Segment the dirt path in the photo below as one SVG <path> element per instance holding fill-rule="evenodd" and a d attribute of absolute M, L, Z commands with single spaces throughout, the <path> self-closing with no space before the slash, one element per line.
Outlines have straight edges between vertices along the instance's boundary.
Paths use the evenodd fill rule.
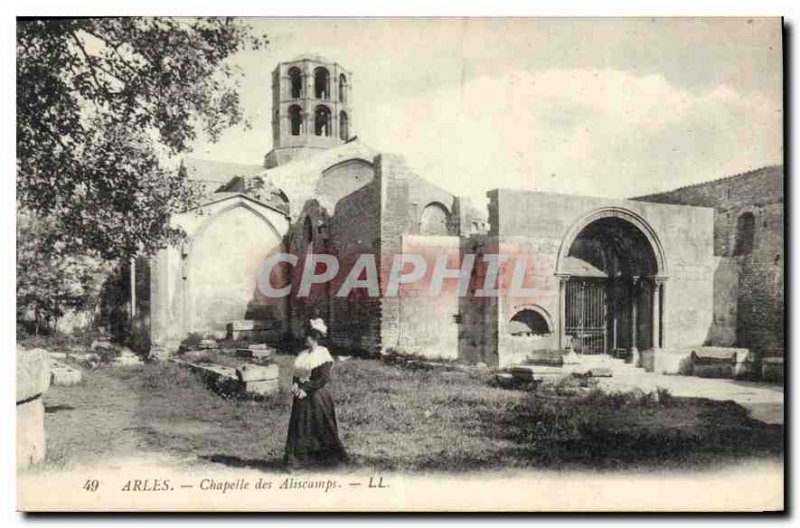
<path fill-rule="evenodd" d="M 51 386 L 44 396 L 47 449 L 46 465 L 50 470 L 101 467 L 105 470 L 112 470 L 146 465 L 178 469 L 188 467 L 215 467 L 220 465 L 195 457 L 153 447 L 152 436 L 175 434 L 174 429 L 181 427 L 181 423 L 155 425 L 143 423 L 140 415 L 141 395 L 132 385 L 131 379 L 138 374 L 119 368 L 106 367 L 95 370 L 83 369 L 83 383 L 72 386 Z"/>
<path fill-rule="evenodd" d="M 104 369 L 93 371 L 84 371 L 84 383 L 73 386 L 51 386 L 44 396 L 45 412 L 45 426 L 48 444 L 48 459 L 57 465 L 62 461 L 78 464 L 87 464 L 118 457 L 134 457 L 151 455 L 145 448 L 141 433 L 136 429 L 134 419 L 138 396 L 129 389 L 123 380 L 117 378 L 112 371 Z"/>

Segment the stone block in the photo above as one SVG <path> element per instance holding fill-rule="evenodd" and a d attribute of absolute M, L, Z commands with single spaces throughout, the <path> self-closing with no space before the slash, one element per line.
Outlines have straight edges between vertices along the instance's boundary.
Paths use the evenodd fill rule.
<path fill-rule="evenodd" d="M 90 353 L 78 353 L 70 354 L 71 358 L 79 363 L 93 368 L 100 364 L 101 360 L 100 356 L 97 354 L 89 352 Z"/>
<path fill-rule="evenodd" d="M 248 381 L 244 383 L 244 392 L 248 394 L 264 396 L 275 394 L 279 391 L 279 379 L 267 379 L 265 380 L 258 380 Z"/>
<path fill-rule="evenodd" d="M 555 350 L 538 350 L 529 352 L 527 358 L 527 363 L 534 365 L 562 366 L 564 362 L 564 356 L 561 351 Z"/>
<path fill-rule="evenodd" d="M 16 405 L 16 425 L 17 431 L 16 435 L 17 469 L 23 469 L 42 461 L 45 457 L 46 445 L 44 422 L 44 407 L 41 396 L 36 396 L 35 398 Z"/>
<path fill-rule="evenodd" d="M 538 381 L 544 379 L 556 378 L 570 373 L 561 367 L 525 365 L 517 365 L 508 368 L 507 371 L 515 378 L 520 381 Z"/>
<path fill-rule="evenodd" d="M 111 364 L 115 366 L 129 366 L 142 365 L 143 363 L 142 359 L 137 355 L 132 352 L 126 352 L 121 354 L 117 357 L 112 360 Z"/>
<path fill-rule="evenodd" d="M 581 356 L 576 353 L 573 349 L 569 349 L 567 353 L 562 357 L 562 364 L 567 365 L 573 365 L 581 363 Z"/>
<path fill-rule="evenodd" d="M 213 339 L 201 339 L 197 347 L 197 348 L 201 350 L 214 350 L 218 348 L 218 343 Z"/>
<path fill-rule="evenodd" d="M 761 366 L 761 376 L 764 381 L 783 383 L 784 379 L 784 358 L 780 357 L 768 357 L 762 359 Z"/>
<path fill-rule="evenodd" d="M 90 346 L 90 350 L 94 352 L 102 351 L 103 350 L 117 352 L 117 347 L 113 344 L 106 338 L 101 339 L 97 339 L 92 342 Z"/>
<path fill-rule="evenodd" d="M 238 357 L 251 359 L 258 363 L 269 363 L 274 359 L 275 353 L 274 349 L 265 347 L 260 349 L 246 348 L 248 349 L 237 349 L 234 354 Z"/>
<path fill-rule="evenodd" d="M 148 358 L 153 361 L 167 361 L 170 359 L 171 355 L 170 351 L 164 347 L 157 346 L 151 348 L 148 355 Z"/>
<path fill-rule="evenodd" d="M 711 361 L 716 360 L 727 360 L 733 357 L 733 361 L 737 363 L 752 361 L 752 355 L 749 349 L 744 348 L 724 347 L 700 346 L 702 347 L 694 347 L 692 350 L 695 355 L 701 360 L 707 360 Z"/>
<path fill-rule="evenodd" d="M 671 374 L 692 375 L 692 363 L 690 351 L 686 350 L 677 350 L 661 349 L 654 352 L 653 361 L 653 372 L 657 374 Z"/>
<path fill-rule="evenodd" d="M 16 401 L 19 402 L 31 399 L 44 393 L 50 385 L 50 363 L 47 356 L 47 352 L 43 349 L 38 349 L 26 350 L 17 346 L 17 378 Z"/>
<path fill-rule="evenodd" d="M 71 367 L 55 361 L 51 366 L 51 383 L 54 385 L 58 385 L 67 386 L 76 384 L 80 382 L 82 378 L 82 374 L 80 370 Z"/>
<path fill-rule="evenodd" d="M 724 347 L 697 347 L 691 350 L 692 370 L 693 375 L 700 377 L 715 378 L 729 378 L 749 376 L 752 372 L 752 358 L 749 349 Z"/>
<path fill-rule="evenodd" d="M 593 377 L 612 377 L 613 373 L 611 369 L 607 367 L 596 367 L 590 369 L 587 373 L 588 376 Z"/>
<path fill-rule="evenodd" d="M 57 352 L 52 351 L 48 352 L 48 354 L 51 359 L 58 360 L 62 360 L 66 359 L 67 355 L 65 352 Z"/>
<path fill-rule="evenodd" d="M 277 329 L 278 323 L 271 321 L 247 320 L 237 320 L 229 322 L 226 326 L 226 331 L 228 339 L 240 339 L 253 336 L 258 336 L 270 331 Z"/>
<path fill-rule="evenodd" d="M 193 362 L 206 361 L 213 356 L 213 353 L 209 353 L 208 351 L 196 350 L 191 350 L 186 352 L 180 356 L 185 360 Z"/>
<path fill-rule="evenodd" d="M 266 366 L 250 364 L 245 364 L 236 369 L 237 378 L 241 381 L 247 383 L 254 381 L 273 380 L 277 380 L 279 376 L 279 369 L 278 365 L 272 365 Z"/>

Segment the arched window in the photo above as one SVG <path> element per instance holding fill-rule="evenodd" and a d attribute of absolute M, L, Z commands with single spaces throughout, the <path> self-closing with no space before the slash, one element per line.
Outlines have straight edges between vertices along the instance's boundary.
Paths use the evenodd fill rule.
<path fill-rule="evenodd" d="M 292 136 L 300 136 L 303 132 L 303 125 L 302 108 L 297 105 L 292 105 L 289 109 L 289 114 L 291 133 Z"/>
<path fill-rule="evenodd" d="M 318 106 L 315 111 L 315 136 L 331 136 L 331 112 L 326 106 Z"/>
<path fill-rule="evenodd" d="M 449 211 L 441 204 L 435 202 L 426 206 L 423 210 L 420 220 L 420 233 L 423 235 L 437 235 L 439 236 L 448 235 Z"/>
<path fill-rule="evenodd" d="M 341 111 L 339 118 L 339 134 L 341 140 L 346 141 L 349 139 L 348 121 L 348 117 L 345 111 Z"/>
<path fill-rule="evenodd" d="M 300 98 L 302 95 L 302 90 L 303 84 L 302 73 L 300 69 L 296 67 L 293 67 L 289 69 L 288 73 L 290 81 L 290 86 L 291 98 Z"/>
<path fill-rule="evenodd" d="M 346 76 L 342 73 L 339 77 L 339 101 L 343 103 L 346 102 L 347 82 Z"/>
<path fill-rule="evenodd" d="M 314 83 L 315 97 L 319 99 L 328 99 L 330 95 L 330 84 L 329 73 L 327 69 L 322 67 L 319 67 L 314 70 Z"/>
<path fill-rule="evenodd" d="M 516 336 L 541 336 L 551 334 L 552 332 L 546 320 L 538 311 L 531 309 L 523 309 L 515 314 L 510 321 L 508 327 L 509 334 Z"/>
<path fill-rule="evenodd" d="M 754 242 L 754 236 L 755 218 L 752 212 L 746 212 L 739 216 L 737 220 L 736 231 L 736 238 L 733 255 L 735 256 L 751 254 Z"/>

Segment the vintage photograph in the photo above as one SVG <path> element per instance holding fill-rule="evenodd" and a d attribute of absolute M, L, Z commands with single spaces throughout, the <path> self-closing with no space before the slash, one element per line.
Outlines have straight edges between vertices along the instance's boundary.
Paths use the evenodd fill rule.
<path fill-rule="evenodd" d="M 785 405 L 784 22 L 779 17 L 609 18 L 218 18 L 170 17 L 22 18 L 16 20 L 16 436 L 17 508 L 22 511 L 779 512 L 784 510 Z"/>

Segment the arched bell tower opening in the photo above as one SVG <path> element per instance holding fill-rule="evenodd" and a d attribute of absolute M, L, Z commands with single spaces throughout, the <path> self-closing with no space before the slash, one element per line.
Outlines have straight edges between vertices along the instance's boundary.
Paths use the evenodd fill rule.
<path fill-rule="evenodd" d="M 273 72 L 272 87 L 273 98 L 272 127 L 273 148 L 265 157 L 265 168 L 272 168 L 289 162 L 295 159 L 303 159 L 322 151 L 344 143 L 352 137 L 353 133 L 351 104 L 352 74 L 337 63 L 315 55 L 304 55 L 294 60 L 280 63 Z"/>
<path fill-rule="evenodd" d="M 664 329 L 663 306 L 666 265 L 662 248 L 655 233 L 641 217 L 623 209 L 610 208 L 598 211 L 581 220 L 572 228 L 563 241 L 556 268 L 560 283 L 559 301 L 560 307 L 559 337 L 562 348 L 569 347 L 581 354 L 609 354 L 637 359 L 639 350 L 663 348 L 664 344 Z"/>

